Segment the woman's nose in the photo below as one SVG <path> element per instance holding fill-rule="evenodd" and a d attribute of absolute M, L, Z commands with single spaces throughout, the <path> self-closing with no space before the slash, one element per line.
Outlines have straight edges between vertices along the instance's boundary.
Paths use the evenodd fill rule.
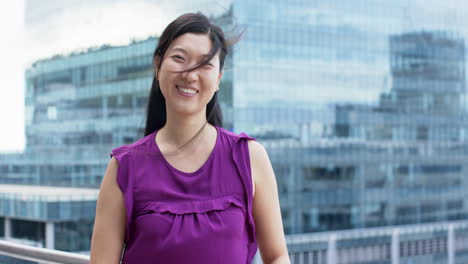
<path fill-rule="evenodd" d="M 187 81 L 194 81 L 198 79 L 198 69 L 195 69 L 195 70 L 183 72 L 182 74 L 182 78 L 186 80 Z"/>

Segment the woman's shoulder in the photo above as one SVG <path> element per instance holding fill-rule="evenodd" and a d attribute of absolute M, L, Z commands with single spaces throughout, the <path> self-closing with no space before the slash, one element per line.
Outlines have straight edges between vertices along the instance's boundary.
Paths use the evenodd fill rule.
<path fill-rule="evenodd" d="M 255 141 L 256 140 L 254 137 L 250 136 L 246 133 L 244 132 L 240 132 L 242 133 L 238 134 L 234 132 L 221 127 L 218 127 L 218 131 L 219 131 L 226 137 L 234 141 L 237 141 L 243 139 L 251 140 Z"/>
<path fill-rule="evenodd" d="M 156 132 L 153 132 L 134 141 L 134 142 L 116 147 L 112 149 L 110 155 L 113 156 L 113 155 L 118 156 L 124 156 L 131 155 L 137 153 L 146 153 L 150 152 L 150 148 L 152 147 L 152 143 L 151 140 L 154 140 L 154 133 Z"/>
<path fill-rule="evenodd" d="M 242 132 L 238 134 L 236 133 L 223 128 L 219 128 L 219 130 L 224 138 L 228 138 L 228 140 L 231 144 L 235 150 L 240 150 L 247 151 L 251 157 L 253 152 L 253 156 L 262 155 L 265 150 L 265 149 L 262 144 L 258 142 L 255 138 L 249 135 L 245 132 Z"/>
<path fill-rule="evenodd" d="M 253 137 L 244 132 L 238 134 L 223 128 L 218 129 L 225 137 L 229 138 L 234 147 L 235 150 L 248 153 L 252 160 L 260 159 L 265 160 L 267 153 L 265 147 Z"/>

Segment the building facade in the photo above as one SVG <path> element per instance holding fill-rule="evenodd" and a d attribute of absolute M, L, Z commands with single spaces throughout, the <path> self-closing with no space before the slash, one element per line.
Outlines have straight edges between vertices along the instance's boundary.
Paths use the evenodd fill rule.
<path fill-rule="evenodd" d="M 278 180 L 285 230 L 288 234 L 467 219 L 466 180 L 466 142 L 467 116 L 465 99 L 466 79 L 466 49 L 463 37 L 457 33 L 445 30 L 421 30 L 402 32 L 398 24 L 402 18 L 391 14 L 407 11 L 404 5 L 379 1 L 354 1 L 352 6 L 345 1 L 287 2 L 274 1 L 267 5 L 261 1 L 240 1 L 233 7 L 239 23 L 247 26 L 248 32 L 234 58 L 234 125 L 237 131 L 249 130 L 267 146 Z"/>

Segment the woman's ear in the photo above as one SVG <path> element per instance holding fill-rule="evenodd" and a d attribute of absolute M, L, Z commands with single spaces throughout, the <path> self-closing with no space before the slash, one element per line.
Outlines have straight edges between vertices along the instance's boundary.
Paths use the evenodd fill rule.
<path fill-rule="evenodd" d="M 220 72 L 217 79 L 217 90 L 219 90 L 219 86 L 221 78 L 222 78 L 223 72 L 224 71 L 220 71 Z"/>

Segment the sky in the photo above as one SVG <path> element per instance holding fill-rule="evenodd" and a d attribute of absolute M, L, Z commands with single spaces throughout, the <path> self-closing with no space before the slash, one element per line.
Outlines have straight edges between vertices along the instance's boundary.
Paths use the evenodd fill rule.
<path fill-rule="evenodd" d="M 150 35 L 159 35 L 164 27 L 182 13 L 200 11 L 206 13 L 220 14 L 229 6 L 230 0 L 145 0 L 95 0 L 91 1 L 77 0 L 69 0 L 65 1 L 57 0 L 26 0 L 25 18 L 26 28 L 26 41 L 28 48 L 25 52 L 27 65 L 40 58 L 49 57 L 54 54 L 65 53 L 103 44 L 121 45 L 129 43 L 130 39 L 145 39 Z M 199 9 L 200 5 L 206 8 Z"/>
<path fill-rule="evenodd" d="M 0 14 L 0 31 L 4 37 L 0 44 L 0 57 L 2 61 L 0 64 L 0 120 L 1 124 L 0 137 L 0 151 L 9 151 L 22 150 L 24 146 L 24 77 L 23 73 L 24 65 L 24 0 L 16 0 L 14 1 L 8 1 L 8 4 L 1 3 Z"/>

